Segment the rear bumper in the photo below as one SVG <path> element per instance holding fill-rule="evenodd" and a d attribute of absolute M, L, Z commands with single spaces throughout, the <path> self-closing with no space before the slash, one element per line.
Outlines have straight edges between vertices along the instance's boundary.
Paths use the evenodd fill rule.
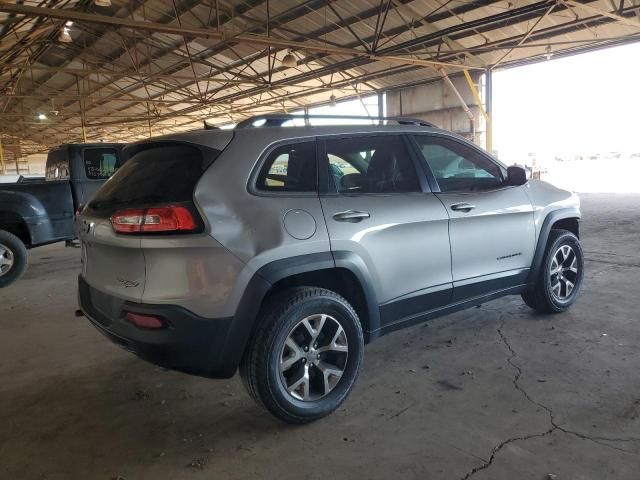
<path fill-rule="evenodd" d="M 97 329 L 115 343 L 145 360 L 160 366 L 188 373 L 214 378 L 228 378 L 234 375 L 244 350 L 253 319 L 235 317 L 210 319 L 200 317 L 187 310 L 177 306 L 141 304 L 122 300 L 110 295 L 105 294 L 91 286 L 79 275 L 79 305 L 84 314 Z M 128 322 L 124 318 L 127 312 L 155 315 L 164 318 L 170 325 L 166 328 L 157 330 L 141 329 Z M 243 327 L 241 323 L 248 321 L 249 327 Z"/>

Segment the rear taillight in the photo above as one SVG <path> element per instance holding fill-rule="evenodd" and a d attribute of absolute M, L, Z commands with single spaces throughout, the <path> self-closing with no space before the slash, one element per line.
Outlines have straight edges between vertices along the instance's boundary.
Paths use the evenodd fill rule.
<path fill-rule="evenodd" d="M 198 229 L 199 225 L 191 211 L 187 208 L 179 205 L 173 206 L 153 207 L 138 209 L 126 209 L 115 212 L 111 217 L 111 223 L 115 232 L 119 233 L 176 232 L 192 232 Z"/>
<path fill-rule="evenodd" d="M 151 315 L 140 314 L 136 313 L 128 312 L 125 317 L 127 321 L 140 328 L 151 329 L 162 329 L 168 326 L 163 318 Z"/>

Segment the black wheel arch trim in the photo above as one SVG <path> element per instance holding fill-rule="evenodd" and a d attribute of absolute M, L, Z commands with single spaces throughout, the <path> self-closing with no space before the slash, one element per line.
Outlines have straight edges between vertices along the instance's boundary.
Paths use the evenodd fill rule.
<path fill-rule="evenodd" d="M 365 297 L 368 317 L 366 325 L 363 325 L 367 341 L 371 341 L 370 334 L 379 330 L 380 324 L 380 317 L 378 301 L 373 286 L 370 273 L 363 259 L 354 252 L 337 250 L 332 252 L 328 251 L 298 256 L 274 261 L 262 267 L 255 273 L 272 285 L 288 277 L 299 274 L 335 268 L 345 269 L 352 273 L 359 283 Z M 261 304 L 264 294 L 260 299 Z"/>
<path fill-rule="evenodd" d="M 377 297 L 373 288 L 370 275 L 365 263 L 356 253 L 344 251 L 328 251 L 297 256 L 271 262 L 258 269 L 249 282 L 241 299 L 224 349 L 230 356 L 228 364 L 235 371 L 246 349 L 251 336 L 256 326 L 257 318 L 263 301 L 273 286 L 279 281 L 295 275 L 317 271 L 338 268 L 349 270 L 356 277 L 365 296 L 368 318 L 363 329 L 367 343 L 379 335 L 380 319 Z"/>
<path fill-rule="evenodd" d="M 334 251 L 333 255 L 336 267 L 349 270 L 357 279 L 364 294 L 367 308 L 368 317 L 365 325 L 363 325 L 363 331 L 365 338 L 365 342 L 368 343 L 379 336 L 381 322 L 379 304 L 373 285 L 370 273 L 364 261 L 360 256 L 353 252 L 345 251 Z"/>
<path fill-rule="evenodd" d="M 581 216 L 577 207 L 570 207 L 552 211 L 548 213 L 543 222 L 537 242 L 536 248 L 527 282 L 530 286 L 535 284 L 542 266 L 542 263 L 548 238 L 554 224 L 558 221 L 568 219 L 574 219 L 579 220 Z"/>

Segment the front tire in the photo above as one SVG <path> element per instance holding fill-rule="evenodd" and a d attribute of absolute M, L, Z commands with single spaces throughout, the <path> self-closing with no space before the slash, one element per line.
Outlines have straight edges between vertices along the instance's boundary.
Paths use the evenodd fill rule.
<path fill-rule="evenodd" d="M 6 231 L 0 230 L 0 288 L 7 287 L 18 279 L 24 272 L 27 266 L 27 251 L 25 246 L 21 240 L 16 236 Z"/>
<path fill-rule="evenodd" d="M 329 414 L 341 405 L 352 389 L 358 376 L 364 345 L 362 329 L 358 316 L 349 303 L 337 293 L 325 289 L 313 287 L 296 287 L 282 292 L 268 302 L 258 320 L 259 324 L 240 366 L 240 373 L 251 396 L 278 418 L 289 423 L 308 423 L 319 419 Z"/>
<path fill-rule="evenodd" d="M 522 298 L 528 306 L 541 313 L 558 313 L 567 310 L 575 301 L 581 289 L 584 272 L 584 262 L 583 253 L 579 239 L 572 233 L 566 230 L 557 229 L 550 232 L 539 275 L 532 290 L 523 293 Z"/>

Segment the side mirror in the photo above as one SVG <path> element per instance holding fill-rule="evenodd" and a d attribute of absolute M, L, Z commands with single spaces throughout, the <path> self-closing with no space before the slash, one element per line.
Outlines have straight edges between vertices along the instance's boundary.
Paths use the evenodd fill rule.
<path fill-rule="evenodd" d="M 514 165 L 507 168 L 507 184 L 513 186 L 520 186 L 526 184 L 529 179 L 529 173 L 527 169 L 521 166 Z"/>

